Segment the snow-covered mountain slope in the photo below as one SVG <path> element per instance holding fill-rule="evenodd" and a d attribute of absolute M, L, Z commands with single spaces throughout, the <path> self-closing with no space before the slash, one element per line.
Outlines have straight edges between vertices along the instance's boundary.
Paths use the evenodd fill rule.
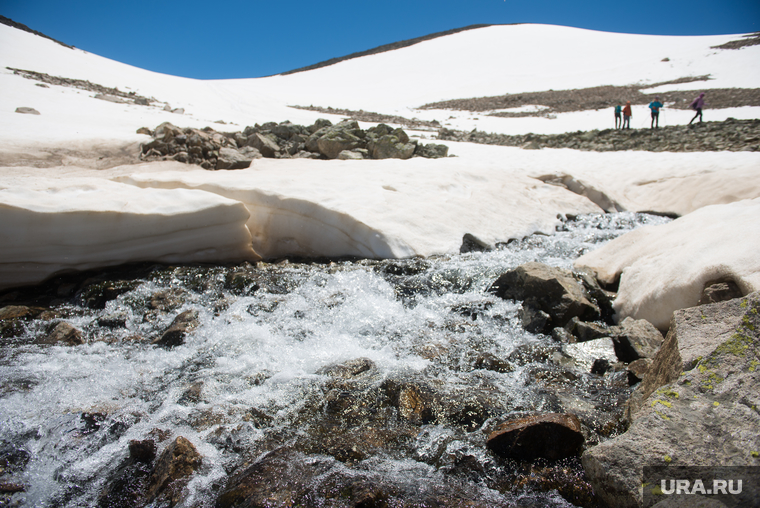
<path fill-rule="evenodd" d="M 173 162 L 90 170 L 76 166 L 99 167 L 98 154 L 110 149 L 127 153 L 149 138 L 134 131 L 169 121 L 183 127 L 212 127 L 237 131 L 250 124 L 287 120 L 306 125 L 329 115 L 289 107 L 293 105 L 344 108 L 438 121 L 452 128 L 504 132 L 560 132 L 609 127 L 612 115 L 608 110 L 559 113 L 555 118 L 499 118 L 462 112 L 416 109 L 425 104 L 442 100 L 536 91 L 653 83 L 709 75 L 711 80 L 664 85 L 658 91 L 760 87 L 760 45 L 734 50 L 713 49 L 740 36 L 672 37 L 614 34 L 546 25 L 491 26 L 441 37 L 398 50 L 357 58 L 307 72 L 253 79 L 203 81 L 156 74 L 61 45 L 0 24 L 0 166 L 0 288 L 39 281 L 59 270 L 143 260 L 226 261 L 257 258 L 241 231 L 250 234 L 256 253 L 268 257 L 292 255 L 394 257 L 456 253 L 466 233 L 489 245 L 537 232 L 551 233 L 559 215 L 598 211 L 612 203 L 614 209 L 687 213 L 704 206 L 760 197 L 760 153 L 684 153 L 541 151 L 447 142 L 456 157 L 439 160 L 327 161 L 277 159 L 255 161 L 252 168 L 233 172 L 211 172 Z M 95 91 L 51 84 L 45 87 L 10 70 L 21 69 L 113 88 L 156 100 L 149 106 L 94 99 Z M 193 222 L 214 225 L 230 232 L 229 247 L 219 251 L 222 241 L 211 242 L 206 234 L 182 235 L 176 218 L 197 204 Z M 759 106 L 705 111 L 708 120 L 760 117 Z M 42 220 L 36 201 L 45 201 L 56 218 L 56 231 L 69 237 L 65 254 L 52 239 L 49 221 Z M 171 238 L 181 238 L 172 250 L 161 250 L 154 234 L 140 235 L 140 223 Z M 666 108 L 660 124 L 687 123 L 691 112 Z M 576 192 L 538 180 L 539 176 L 562 175 Z M 62 153 L 62 167 L 36 168 L 53 152 Z M 634 128 L 648 117 L 644 106 L 634 108 Z M 17 107 L 34 107 L 40 115 L 16 114 Z M 164 110 L 165 103 L 185 111 L 183 115 Z M 25 245 L 23 260 L 15 247 Z M 105 192 L 93 192 L 100 181 Z M 140 209 L 124 205 L 135 200 Z M 113 249 L 122 242 L 130 248 Z"/>
<path fill-rule="evenodd" d="M 90 100 L 93 93 L 62 87 L 40 88 L 32 81 L 13 74 L 8 67 L 82 80 L 154 98 L 186 112 L 180 123 L 201 127 L 220 120 L 240 126 L 287 120 L 308 125 L 321 114 L 288 108 L 293 105 L 341 108 L 437 120 L 452 127 L 497 132 L 558 132 L 608 127 L 610 112 L 567 113 L 556 118 L 498 118 L 438 111 L 419 111 L 417 107 L 436 101 L 534 91 L 575 89 L 604 85 L 652 84 L 689 77 L 710 75 L 710 80 L 670 85 L 657 90 L 699 90 L 713 88 L 757 88 L 760 83 L 760 45 L 729 51 L 712 47 L 737 39 L 737 35 L 686 37 L 617 34 L 554 26 L 526 24 L 480 28 L 438 38 L 401 49 L 349 60 L 323 68 L 294 74 L 252 79 L 202 81 L 159 74 L 112 61 L 77 49 L 70 49 L 43 38 L 2 25 L 0 31 L 0 139 L 22 141 L 32 136 L 59 139 L 105 138 L 139 140 L 133 132 L 141 126 L 154 126 L 164 121 L 180 122 L 176 115 L 154 108 Z M 663 120 L 684 124 L 690 115 L 687 111 L 666 111 Z M 760 108 L 740 108 L 729 113 L 735 118 L 760 117 Z M 35 119 L 12 114 L 18 106 L 34 107 L 43 114 Z M 646 107 L 634 112 L 634 121 L 646 117 Z M 716 113 L 709 118 L 720 121 L 728 115 Z"/>

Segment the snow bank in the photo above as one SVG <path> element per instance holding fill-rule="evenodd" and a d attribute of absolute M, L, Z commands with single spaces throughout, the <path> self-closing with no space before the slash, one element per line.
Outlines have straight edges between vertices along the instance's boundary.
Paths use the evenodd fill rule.
<path fill-rule="evenodd" d="M 576 268 L 593 270 L 601 281 L 612 284 L 620 276 L 619 292 L 614 305 L 619 321 L 629 316 L 650 321 L 660 329 L 667 329 L 673 312 L 678 309 L 696 306 L 706 282 L 722 279 L 734 280 L 745 295 L 760 288 L 760 198 L 722 205 L 707 206 L 665 225 L 646 227 L 629 233 L 578 259 L 575 264 Z"/>
<path fill-rule="evenodd" d="M 140 174 L 118 177 L 119 181 L 143 187 L 200 189 L 245 203 L 251 214 L 248 226 L 252 234 L 254 250 L 266 258 L 285 256 L 359 256 L 373 258 L 397 258 L 418 255 L 425 256 L 458 252 L 464 235 L 468 233 L 489 245 L 540 232 L 551 234 L 558 223 L 557 214 L 599 213 L 599 207 L 582 197 L 511 170 L 505 156 L 514 151 L 499 147 L 494 153 L 502 157 L 394 160 L 332 161 L 259 159 L 250 170 L 226 172 L 192 171 Z"/>
<path fill-rule="evenodd" d="M 213 194 L 190 190 L 174 190 L 144 189 L 96 178 L 47 179 L 31 178 L 15 178 L 12 184 L 0 185 L 0 289 L 20 285 L 37 283 L 58 272 L 93 268 L 139 261 L 180 262 L 216 262 L 254 260 L 259 258 L 251 247 L 250 234 L 245 226 L 249 214 L 242 204 Z"/>

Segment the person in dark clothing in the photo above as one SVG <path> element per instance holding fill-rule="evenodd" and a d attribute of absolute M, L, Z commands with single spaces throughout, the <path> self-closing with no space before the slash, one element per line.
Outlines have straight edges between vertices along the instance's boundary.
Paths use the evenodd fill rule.
<path fill-rule="evenodd" d="M 622 110 L 623 116 L 623 124 L 622 128 L 630 129 L 630 121 L 632 114 L 631 106 L 631 102 L 627 101 L 625 106 Z"/>
<path fill-rule="evenodd" d="M 704 97 L 706 92 L 702 92 L 690 105 L 691 109 L 695 110 L 696 112 L 695 116 L 690 120 L 689 125 L 698 117 L 701 124 L 702 120 L 702 110 L 705 105 Z"/>
<path fill-rule="evenodd" d="M 659 101 L 659 97 L 655 97 L 655 100 L 650 103 L 649 107 L 651 111 L 651 115 L 652 119 L 651 126 L 652 129 L 656 127 L 659 128 L 659 111 L 664 105 Z"/>
<path fill-rule="evenodd" d="M 615 123 L 615 129 L 618 129 L 622 127 L 622 119 L 621 115 L 622 109 L 620 102 L 618 102 L 614 109 Z"/>

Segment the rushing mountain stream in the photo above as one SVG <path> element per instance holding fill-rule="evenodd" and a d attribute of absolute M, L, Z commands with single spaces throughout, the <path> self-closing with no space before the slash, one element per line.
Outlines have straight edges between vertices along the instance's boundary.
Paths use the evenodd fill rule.
<path fill-rule="evenodd" d="M 0 298 L 0 306 L 24 306 L 26 315 L 0 322 L 0 506 L 495 506 L 595 506 L 595 498 L 577 459 L 521 461 L 497 455 L 485 446 L 489 431 L 510 416 L 537 413 L 573 413 L 582 421 L 586 447 L 621 432 L 621 405 L 630 391 L 625 368 L 592 375 L 590 359 L 572 354 L 550 336 L 525 332 L 519 316 L 520 302 L 504 300 L 486 291 L 502 272 L 532 260 L 567 269 L 579 255 L 634 228 L 669 220 L 645 214 L 619 213 L 565 219 L 554 236 L 535 235 L 491 250 L 428 259 L 266 263 L 232 266 L 137 266 L 59 277 L 40 287 L 6 291 Z M 154 465 L 170 444 L 181 462 L 166 467 Z"/>

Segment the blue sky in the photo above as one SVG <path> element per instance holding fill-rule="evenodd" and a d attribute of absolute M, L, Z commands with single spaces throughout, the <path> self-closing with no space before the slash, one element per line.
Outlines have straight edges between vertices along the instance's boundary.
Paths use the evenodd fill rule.
<path fill-rule="evenodd" d="M 278 1 L 247 0 L 205 1 L 187 0 L 182 2 L 133 0 L 128 2 L 105 0 L 1 0 L 0 14 L 63 42 L 108 58 L 158 72 L 201 79 L 242 78 L 271 75 L 389 43 L 474 24 L 545 23 L 614 32 L 671 35 L 706 35 L 760 32 L 760 0 L 638 0 L 634 2 L 549 0 L 388 0 L 373 2 L 364 0 L 307 2 L 302 0 Z"/>

